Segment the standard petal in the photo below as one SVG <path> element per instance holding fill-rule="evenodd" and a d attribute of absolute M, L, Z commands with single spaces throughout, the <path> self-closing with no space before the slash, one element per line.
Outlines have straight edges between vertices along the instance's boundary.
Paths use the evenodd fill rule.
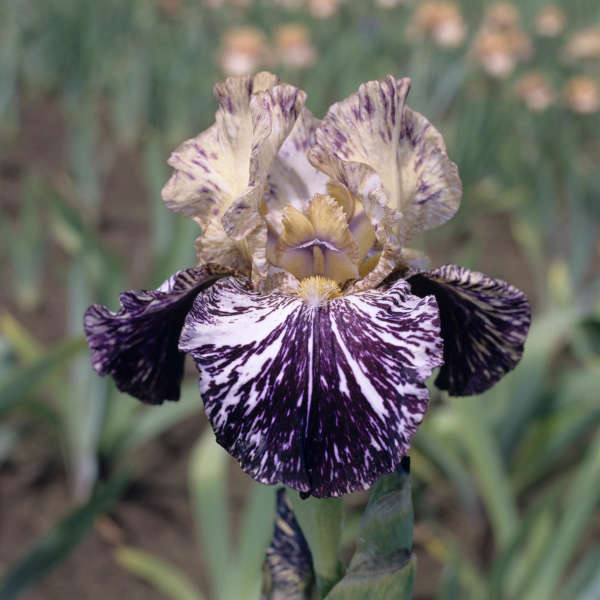
<path fill-rule="evenodd" d="M 289 204 L 301 212 L 308 207 L 309 202 L 315 194 L 325 192 L 328 179 L 326 174 L 318 170 L 308 161 L 307 152 L 315 143 L 314 134 L 320 122 L 308 110 L 304 107 L 291 132 L 282 145 L 271 167 L 267 181 L 265 196 L 264 216 L 271 230 L 279 234 L 282 234 L 282 222 L 283 210 Z"/>
<path fill-rule="evenodd" d="M 438 226 L 451 218 L 458 208 L 462 191 L 456 165 L 448 159 L 441 134 L 421 115 L 404 105 L 410 86 L 410 80 L 390 77 L 362 84 L 357 93 L 331 107 L 316 132 L 316 145 L 310 156 L 316 167 L 319 155 L 326 154 L 340 162 L 342 171 L 354 163 L 366 165 L 379 177 L 391 208 L 401 212 L 402 216 L 399 232 L 406 242 L 415 233 Z"/>
<path fill-rule="evenodd" d="M 254 197 L 264 184 L 271 163 L 283 141 L 293 126 L 304 102 L 304 93 L 286 84 L 279 84 L 276 76 L 266 73 L 260 73 L 254 76 L 232 77 L 215 86 L 215 94 L 219 103 L 215 124 L 195 138 L 186 141 L 173 152 L 167 163 L 175 169 L 172 177 L 163 189 L 163 198 L 168 208 L 204 222 L 207 218 L 220 218 L 234 202 L 245 196 Z"/>
<path fill-rule="evenodd" d="M 308 544 L 299 526 L 284 488 L 277 490 L 276 518 L 273 537 L 266 553 L 266 566 L 269 572 L 270 582 L 267 598 L 271 600 L 301 600 L 305 598 L 310 598 L 312 585 L 314 579 L 312 557 Z"/>
<path fill-rule="evenodd" d="M 226 277 L 198 296 L 186 320 L 180 341 L 180 349 L 191 353 L 200 372 L 200 389 L 208 417 L 219 441 L 254 479 L 267 484 L 282 482 L 302 492 L 320 497 L 337 496 L 369 486 L 382 474 L 394 470 L 409 448 L 409 441 L 426 411 L 429 393 L 423 382 L 443 360 L 437 305 L 433 296 L 421 299 L 411 295 L 407 282 L 400 280 L 384 291 L 372 290 L 332 300 L 320 307 L 310 307 L 296 297 L 275 292 L 264 296 L 252 290 L 248 282 Z"/>
<path fill-rule="evenodd" d="M 409 282 L 413 293 L 421 297 L 433 294 L 437 299 L 440 312 L 441 330 L 444 343 L 444 363 L 435 382 L 438 387 L 456 396 L 479 394 L 488 389 L 516 365 L 521 357 L 531 318 L 529 302 L 524 293 L 504 281 L 454 265 L 446 265 L 437 269 L 409 277 Z"/>
<path fill-rule="evenodd" d="M 128 291 L 120 295 L 121 309 L 115 313 L 98 303 L 89 307 L 84 316 L 84 329 L 91 351 L 92 367 L 100 375 L 112 375 L 118 388 L 147 403 L 159 404 L 166 400 L 178 400 L 183 372 L 184 355 L 177 346 L 184 319 L 198 293 L 224 274 L 216 267 L 206 266 L 177 272 L 156 290 Z"/>

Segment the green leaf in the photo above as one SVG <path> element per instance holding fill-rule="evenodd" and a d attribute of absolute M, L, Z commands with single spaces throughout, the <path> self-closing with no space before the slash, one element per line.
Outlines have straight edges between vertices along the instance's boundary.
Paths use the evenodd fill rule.
<path fill-rule="evenodd" d="M 545 498 L 532 508 L 521 522 L 510 542 L 502 552 L 496 555 L 489 577 L 489 589 L 488 593 L 490 600 L 506 598 L 520 598 L 528 578 L 542 559 L 553 532 L 553 527 L 556 517 L 555 510 L 550 498 Z"/>
<path fill-rule="evenodd" d="M 312 553 L 314 570 L 318 589 L 323 598 L 340 579 L 343 574 L 343 568 L 341 560 L 341 545 L 343 514 L 343 500 L 339 498 L 319 498 L 309 497 L 303 500 L 295 490 L 288 490 L 288 496 L 292 505 L 295 516 Z"/>
<path fill-rule="evenodd" d="M 600 570 L 597 568 L 600 563 L 600 543 L 598 543 L 581 558 L 575 566 L 574 571 L 566 583 L 561 590 L 559 596 L 560 600 L 594 600 L 600 597 Z"/>
<path fill-rule="evenodd" d="M 145 443 L 176 424 L 200 412 L 202 403 L 196 384 L 187 384 L 182 386 L 180 401 L 174 402 L 168 402 L 159 407 L 146 407 L 131 423 L 129 427 L 123 429 L 121 436 L 112 447 L 108 447 L 112 456 L 117 456 L 138 448 Z"/>
<path fill-rule="evenodd" d="M 546 551 L 545 559 L 534 575 L 526 592 L 522 597 L 526 600 L 535 600 L 554 597 L 557 586 L 595 510 L 600 497 L 600 432 L 590 445 L 584 461 L 575 474 L 574 479 L 566 494 L 563 514 L 556 528 L 554 536 Z"/>
<path fill-rule="evenodd" d="M 0 418 L 17 405 L 26 399 L 27 395 L 43 382 L 44 378 L 69 361 L 86 347 L 85 339 L 77 337 L 65 341 L 25 367 L 4 377 L 0 383 Z"/>
<path fill-rule="evenodd" d="M 239 581 L 239 598 L 245 597 L 253 599 L 258 598 L 262 580 L 262 566 L 264 562 L 266 550 L 270 541 L 275 514 L 275 487 L 252 482 L 251 492 L 246 506 L 239 540 L 237 544 L 238 549 L 238 566 L 236 571 Z"/>
<path fill-rule="evenodd" d="M 507 544 L 515 530 L 518 519 L 518 515 L 514 499 L 499 449 L 491 430 L 485 421 L 483 414 L 483 406 L 480 398 L 459 398 L 453 400 L 453 405 L 458 412 L 459 434 L 471 464 L 489 515 L 497 542 L 500 548 Z"/>
<path fill-rule="evenodd" d="M 356 550 L 344 577 L 331 591 L 327 596 L 327 600 L 368 600 L 393 598 L 399 600 L 409 600 L 412 596 L 412 591 L 416 567 L 416 559 L 412 553 L 414 516 L 412 507 L 409 474 L 401 468 L 399 472 L 383 476 L 374 487 L 363 517 Z"/>
<path fill-rule="evenodd" d="M 120 474 L 111 480 L 94 494 L 89 501 L 74 510 L 59 522 L 45 535 L 37 541 L 25 556 L 9 569 L 5 576 L 0 581 L 0 599 L 5 600 L 11 600 L 19 595 L 67 557 L 93 525 L 96 517 L 107 512 L 124 492 L 128 479 L 127 474 Z"/>
<path fill-rule="evenodd" d="M 227 600 L 227 596 L 222 593 L 229 584 L 231 561 L 231 545 L 226 486 L 226 473 L 229 455 L 217 444 L 211 428 L 208 426 L 193 450 L 190 461 L 189 480 L 192 504 L 192 511 L 198 530 L 200 542 L 206 550 L 207 564 L 216 598 Z"/>
<path fill-rule="evenodd" d="M 185 574 L 168 562 L 149 553 L 131 547 L 120 547 L 115 550 L 115 558 L 119 564 L 138 577 L 146 581 L 153 587 L 172 600 L 203 600 L 203 596 L 194 584 Z"/>

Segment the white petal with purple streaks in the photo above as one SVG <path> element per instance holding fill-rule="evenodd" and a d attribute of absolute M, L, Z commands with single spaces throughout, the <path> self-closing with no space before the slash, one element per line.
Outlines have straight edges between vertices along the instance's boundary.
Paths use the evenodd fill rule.
<path fill-rule="evenodd" d="M 385 291 L 372 290 L 332 300 L 321 307 L 310 307 L 294 296 L 277 293 L 262 295 L 241 280 L 227 277 L 197 297 L 183 327 L 179 348 L 193 356 L 200 373 L 200 387 L 206 410 L 218 440 L 253 478 L 268 484 L 280 482 L 315 496 L 335 496 L 370 486 L 381 474 L 394 470 L 409 448 L 409 441 L 426 411 L 429 393 L 423 382 L 441 362 L 442 350 L 437 306 L 433 296 L 421 299 L 410 295 L 408 284 L 401 280 Z"/>

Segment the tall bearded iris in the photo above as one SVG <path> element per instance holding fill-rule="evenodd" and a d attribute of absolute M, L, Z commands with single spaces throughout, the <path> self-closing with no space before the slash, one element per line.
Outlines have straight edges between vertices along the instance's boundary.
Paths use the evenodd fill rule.
<path fill-rule="evenodd" d="M 84 321 L 94 368 L 100 375 L 111 374 L 120 389 L 152 404 L 178 399 L 185 352 L 191 354 L 200 373 L 199 388 L 216 438 L 254 479 L 270 485 L 281 481 L 308 496 L 338 496 L 370 485 L 381 475 L 397 468 L 427 408 L 429 394 L 424 382 L 438 366 L 437 386 L 455 395 L 477 394 L 489 388 L 519 361 L 531 317 L 525 294 L 504 282 L 451 264 L 426 272 L 422 256 L 408 248 L 412 235 L 445 223 L 459 208 L 461 185 L 456 166 L 448 159 L 441 134 L 421 115 L 404 105 L 411 81 L 392 77 L 362 84 L 357 93 L 331 107 L 321 122 L 304 107 L 306 94 L 265 72 L 252 77 L 230 78 L 214 87 L 219 105 L 214 126 L 177 148 L 168 161 L 175 171 L 162 192 L 167 207 L 194 219 L 203 231 L 197 242 L 198 267 L 177 272 L 157 290 L 124 292 L 117 314 L 97 304 L 87 310 Z"/>

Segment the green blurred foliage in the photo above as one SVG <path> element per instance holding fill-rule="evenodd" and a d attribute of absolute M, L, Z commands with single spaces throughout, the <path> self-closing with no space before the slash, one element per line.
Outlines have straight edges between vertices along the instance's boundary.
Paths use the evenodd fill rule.
<path fill-rule="evenodd" d="M 565 60 L 564 45 L 580 28 L 600 23 L 600 9 L 596 0 L 560 0 L 568 25 L 556 39 L 535 34 L 535 17 L 545 0 L 521 4 L 521 29 L 530 36 L 535 52 L 504 79 L 493 78 L 482 69 L 472 48 L 488 2 L 477 0 L 460 1 L 467 28 L 466 39 L 454 48 L 438 47 L 430 36 L 412 41 L 405 32 L 421 2 L 407 2 L 386 10 L 371 0 L 346 0 L 330 18 L 318 19 L 307 8 L 291 9 L 269 0 L 212 7 L 198 0 L 0 0 L 0 161 L 21 145 L 35 156 L 36 146 L 26 143 L 27 117 L 56 101 L 62 118 L 63 160 L 59 167 L 43 168 L 33 155 L 21 158 L 17 201 L 0 218 L 0 260 L 5 282 L 0 327 L 0 463 L 32 432 L 29 422 L 48 429 L 55 443 L 48 451 L 62 456 L 74 499 L 81 503 L 8 572 L 0 587 L 0 597 L 14 597 L 67 555 L 90 527 L 93 517 L 114 505 L 123 490 L 123 469 L 135 468 L 134 451 L 176 423 L 202 411 L 194 381 L 184 386 L 181 402 L 148 410 L 93 373 L 81 336 L 81 317 L 88 304 L 99 301 L 112 307 L 132 276 L 129 255 L 113 247 L 104 229 L 108 174 L 115 169 L 142 182 L 144 195 L 127 214 L 145 225 L 150 240 L 132 239 L 129 248 L 143 244 L 145 271 L 133 275 L 150 288 L 177 269 L 193 264 L 196 225 L 163 209 L 159 191 L 169 175 L 164 159 L 177 144 L 211 124 L 216 105 L 210 89 L 222 76 L 220 56 L 227 33 L 239 26 L 253 26 L 263 33 L 268 48 L 257 63 L 309 92 L 308 107 L 318 116 L 365 81 L 390 73 L 412 77 L 411 106 L 426 115 L 445 136 L 450 157 L 457 162 L 464 185 L 463 207 L 452 222 L 417 241 L 434 259 L 485 270 L 526 288 L 534 304 L 534 321 L 521 366 L 482 397 L 450 399 L 433 391 L 432 408 L 414 441 L 413 478 L 417 549 L 443 566 L 438 598 L 576 598 L 598 598 L 598 545 L 600 382 L 600 284 L 598 235 L 600 220 L 600 113 L 579 114 L 571 110 L 562 91 L 571 76 L 589 75 L 600 86 L 600 59 Z M 273 490 L 253 485 L 239 537 L 232 535 L 224 458 L 208 433 L 193 452 L 190 469 L 190 495 L 200 543 L 209 549 L 210 598 L 242 598 L 259 592 L 261 555 L 271 533 Z M 203 597 L 185 575 L 156 556 L 126 546 L 117 550 L 117 563 L 173 598 Z M 293 22 L 306 27 L 317 57 L 307 69 L 281 64 L 282 52 L 273 48 L 279 26 Z M 428 498 L 435 489 L 450 489 L 452 509 L 467 523 L 484 521 L 490 540 L 484 553 L 469 542 Z M 49 345 L 27 319 L 46 303 L 49 289 L 59 297 L 65 323 L 61 339 Z M 556 93 L 546 110 L 530 110 L 519 94 L 517 81 L 530 70 L 543 73 Z M 343 540 L 351 542 L 359 528 L 356 509 L 348 508 Z M 134 158 L 124 165 L 120 161 L 125 153 Z"/>

